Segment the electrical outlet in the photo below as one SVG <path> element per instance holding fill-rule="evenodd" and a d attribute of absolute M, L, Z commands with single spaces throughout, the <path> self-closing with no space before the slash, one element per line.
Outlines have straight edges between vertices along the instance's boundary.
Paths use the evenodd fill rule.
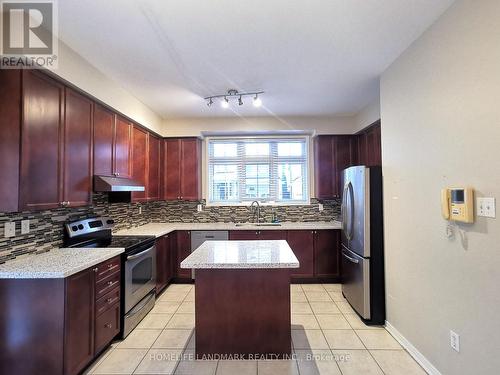
<path fill-rule="evenodd" d="M 30 221 L 27 219 L 21 221 L 21 234 L 29 234 L 30 232 Z"/>
<path fill-rule="evenodd" d="M 496 216 L 495 198 L 489 197 L 480 197 L 482 198 L 477 198 L 477 215 L 480 216 L 484 217 L 495 218 Z"/>
<path fill-rule="evenodd" d="M 4 228 L 4 237 L 7 238 L 14 237 L 15 235 L 15 229 L 16 225 L 15 222 L 6 222 Z"/>
<path fill-rule="evenodd" d="M 203 208 L 202 204 L 198 204 L 197 207 L 197 212 L 202 212 Z"/>
<path fill-rule="evenodd" d="M 319 203 L 318 206 L 319 211 L 323 211 L 324 209 L 324 207 L 322 203 Z"/>
<path fill-rule="evenodd" d="M 450 345 L 455 351 L 460 352 L 460 338 L 459 334 L 455 333 L 454 331 L 450 330 Z"/>
<path fill-rule="evenodd" d="M 142 206 L 139 206 L 138 210 L 138 214 L 141 215 L 142 213 Z"/>

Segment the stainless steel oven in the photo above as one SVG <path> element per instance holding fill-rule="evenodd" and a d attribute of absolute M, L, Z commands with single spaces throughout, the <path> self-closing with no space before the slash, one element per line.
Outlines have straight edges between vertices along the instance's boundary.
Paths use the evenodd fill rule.
<path fill-rule="evenodd" d="M 130 332 L 154 306 L 155 300 L 156 268 L 156 250 L 154 244 L 141 249 L 140 247 L 134 254 L 126 254 L 124 258 L 124 305 L 123 330 L 122 337 L 126 337 Z"/>

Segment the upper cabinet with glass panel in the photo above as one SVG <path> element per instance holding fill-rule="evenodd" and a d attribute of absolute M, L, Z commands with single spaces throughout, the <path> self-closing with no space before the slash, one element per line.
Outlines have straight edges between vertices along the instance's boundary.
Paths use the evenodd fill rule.
<path fill-rule="evenodd" d="M 308 153 L 308 137 L 281 138 L 261 137 L 259 138 L 208 138 L 207 143 L 207 153 L 208 204 L 247 204 L 254 200 L 279 204 L 303 204 L 309 202 Z"/>

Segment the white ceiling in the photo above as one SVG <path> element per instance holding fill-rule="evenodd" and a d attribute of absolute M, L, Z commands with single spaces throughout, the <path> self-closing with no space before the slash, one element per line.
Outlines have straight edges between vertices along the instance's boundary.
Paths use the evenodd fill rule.
<path fill-rule="evenodd" d="M 378 77 L 398 55 L 443 13 L 454 0 L 176 0 L 104 0 L 59 0 L 59 35 L 62 40 L 105 74 L 115 80 L 153 110 L 165 118 L 234 115 L 254 116 L 275 115 L 327 116 L 354 113 L 378 97 Z M 265 90 L 263 108 L 255 109 L 250 102 L 243 106 L 232 105 L 230 110 L 222 110 L 218 104 L 208 108 L 202 98 L 209 95 L 224 93 L 229 88 L 244 90 Z"/>

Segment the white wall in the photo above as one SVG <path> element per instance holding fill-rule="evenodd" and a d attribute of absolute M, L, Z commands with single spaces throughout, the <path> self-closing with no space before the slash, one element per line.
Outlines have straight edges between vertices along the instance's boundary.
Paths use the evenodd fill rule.
<path fill-rule="evenodd" d="M 313 130 L 318 134 L 350 134 L 353 132 L 354 124 L 353 116 L 321 117 L 267 117 L 231 117 L 197 118 L 184 118 L 164 120 L 164 136 L 199 136 L 201 131 L 242 131 L 283 130 Z"/>
<path fill-rule="evenodd" d="M 129 92 L 124 89 L 116 82 L 106 76 L 97 69 L 86 60 L 61 41 L 59 41 L 58 62 L 58 68 L 52 71 L 57 75 L 73 84 L 84 91 L 93 96 L 132 119 L 158 133 L 162 133 L 163 119 Z"/>
<path fill-rule="evenodd" d="M 353 132 L 355 133 L 363 129 L 372 124 L 378 120 L 380 120 L 380 98 L 376 99 L 363 108 L 355 115 L 353 120 L 354 124 Z"/>
<path fill-rule="evenodd" d="M 500 220 L 480 218 L 473 225 L 457 225 L 454 239 L 445 236 L 446 221 L 442 219 L 440 211 L 440 188 L 448 186 L 473 186 L 479 196 L 500 197 L 500 0 L 459 0 L 381 76 L 382 146 L 383 150 L 386 259 L 387 320 L 421 352 L 443 374 L 498 374 L 500 370 Z M 461 334 L 461 353 L 456 353 L 450 348 L 449 329 Z"/>

